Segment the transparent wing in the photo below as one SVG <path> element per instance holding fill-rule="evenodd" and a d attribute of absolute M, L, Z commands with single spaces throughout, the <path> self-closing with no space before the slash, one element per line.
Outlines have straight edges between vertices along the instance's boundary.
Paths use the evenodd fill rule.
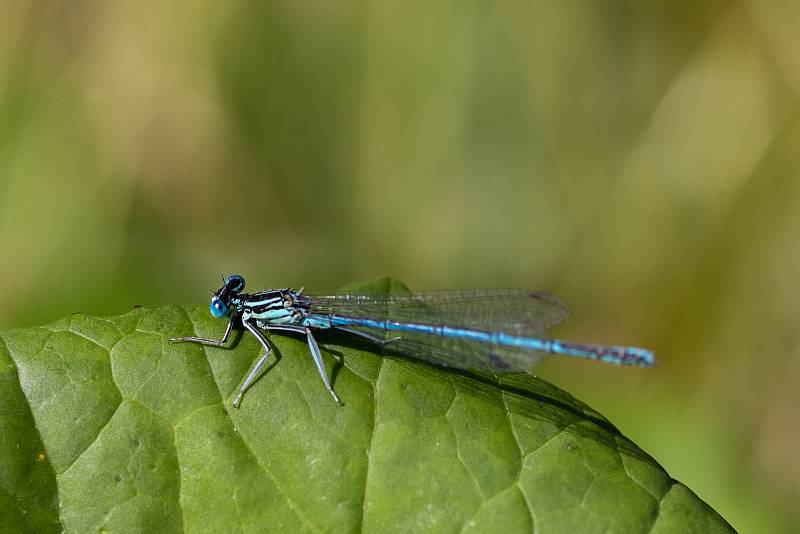
<path fill-rule="evenodd" d="M 430 324 L 444 324 L 449 326 L 507 333 L 520 336 L 535 336 L 566 319 L 570 313 L 565 303 L 549 293 L 520 289 L 458 289 L 454 290 L 438 290 L 405 294 L 334 293 L 325 295 L 300 295 L 300 301 L 311 313 L 324 315 L 335 314 L 361 318 Z"/>
<path fill-rule="evenodd" d="M 334 293 L 325 295 L 302 295 L 299 302 L 310 314 L 327 316 L 334 315 L 369 320 L 444 326 L 484 332 L 502 332 L 516 336 L 536 337 L 546 329 L 564 320 L 570 314 L 566 304 L 555 296 L 542 292 L 517 289 L 470 289 L 466 290 L 438 290 L 407 294 Z M 528 349 L 490 344 L 458 337 L 450 337 L 414 332 L 403 332 L 363 325 L 353 325 L 351 329 L 385 340 L 394 339 L 386 345 L 387 349 L 418 359 L 449 367 L 495 372 L 516 372 L 530 369 L 540 361 L 541 354 Z"/>
<path fill-rule="evenodd" d="M 456 338 L 446 338 L 415 333 L 402 332 L 397 334 L 398 339 L 392 340 L 384 346 L 386 350 L 439 365 L 448 367 L 495 373 L 509 373 L 527 371 L 539 364 L 542 358 L 541 353 L 527 349 L 488 344 Z"/>

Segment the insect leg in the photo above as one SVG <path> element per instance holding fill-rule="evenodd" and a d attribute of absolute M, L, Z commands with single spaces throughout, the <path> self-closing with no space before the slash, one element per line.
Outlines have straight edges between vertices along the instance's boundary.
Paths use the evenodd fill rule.
<path fill-rule="evenodd" d="M 248 321 L 241 322 L 259 341 L 265 350 L 265 353 L 252 368 L 246 377 L 233 402 L 233 406 L 238 408 L 245 393 L 252 385 L 255 381 L 259 372 L 267 361 L 269 357 L 272 353 L 272 349 L 268 341 L 258 329 Z"/>
<path fill-rule="evenodd" d="M 322 357 L 319 347 L 314 337 L 310 328 L 306 328 L 305 331 L 309 347 L 313 358 L 326 389 L 337 403 L 342 404 L 339 398 L 333 390 L 329 382 Z"/>
<path fill-rule="evenodd" d="M 221 340 L 216 340 L 192 336 L 188 337 L 171 338 L 170 342 L 196 342 L 204 345 L 217 346 L 222 346 L 226 344 L 231 334 L 234 323 L 238 317 L 234 316 L 230 321 Z"/>
<path fill-rule="evenodd" d="M 330 384 L 319 347 L 310 328 L 291 325 L 264 325 L 263 327 L 268 330 L 281 330 L 306 334 L 310 351 L 321 378 L 327 390 L 336 402 L 341 404 L 341 401 L 332 388 Z"/>
<path fill-rule="evenodd" d="M 398 340 L 402 339 L 402 336 L 398 336 L 391 338 L 387 339 L 383 339 L 373 335 L 353 329 L 345 327 L 338 327 L 338 326 L 334 329 L 342 331 L 362 337 L 382 346 Z"/>

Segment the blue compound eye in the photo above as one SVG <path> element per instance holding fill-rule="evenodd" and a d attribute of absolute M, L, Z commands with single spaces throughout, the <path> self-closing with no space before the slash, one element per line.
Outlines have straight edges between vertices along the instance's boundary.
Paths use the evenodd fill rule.
<path fill-rule="evenodd" d="M 225 317 L 228 313 L 228 306 L 223 302 L 217 298 L 213 298 L 210 305 L 210 311 L 212 316 L 216 318 L 220 318 Z"/>

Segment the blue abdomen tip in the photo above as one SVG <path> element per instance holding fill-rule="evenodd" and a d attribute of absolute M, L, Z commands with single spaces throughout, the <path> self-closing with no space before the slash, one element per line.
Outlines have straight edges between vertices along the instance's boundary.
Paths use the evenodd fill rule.
<path fill-rule="evenodd" d="M 633 347 L 626 349 L 623 357 L 626 361 L 637 364 L 643 367 L 650 367 L 655 365 L 656 361 L 655 357 L 652 351 Z"/>

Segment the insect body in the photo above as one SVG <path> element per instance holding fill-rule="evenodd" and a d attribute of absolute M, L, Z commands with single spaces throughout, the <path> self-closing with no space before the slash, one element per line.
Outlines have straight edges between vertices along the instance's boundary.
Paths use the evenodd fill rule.
<path fill-rule="evenodd" d="M 173 338 L 175 342 L 186 341 L 215 346 L 225 346 L 235 324 L 240 324 L 256 337 L 266 351 L 248 373 L 233 402 L 238 408 L 244 394 L 253 384 L 272 352 L 271 346 L 262 331 L 288 331 L 304 335 L 323 383 L 335 401 L 341 402 L 330 384 L 319 347 L 314 336 L 314 330 L 333 329 L 362 337 L 410 357 L 449 367 L 497 373 L 525 372 L 537 364 L 543 353 L 573 356 L 610 363 L 648 367 L 656 362 L 652 352 L 641 348 L 572 343 L 537 337 L 542 331 L 564 320 L 570 314 L 563 302 L 548 293 L 526 290 L 443 290 L 404 294 L 368 293 L 338 293 L 311 295 L 292 289 L 271 289 L 250 294 L 244 293 L 245 281 L 241 275 L 230 275 L 214 294 L 210 304 L 211 315 L 217 318 L 231 317 L 221 340 L 192 337 Z"/>

